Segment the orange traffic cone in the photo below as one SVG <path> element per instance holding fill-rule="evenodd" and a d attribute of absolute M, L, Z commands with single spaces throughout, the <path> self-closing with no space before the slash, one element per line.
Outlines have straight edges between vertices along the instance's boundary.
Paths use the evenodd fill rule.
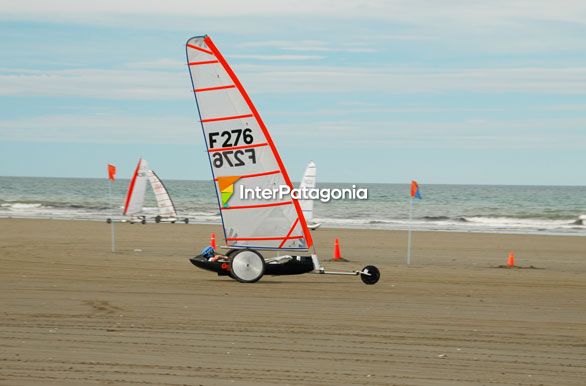
<path fill-rule="evenodd" d="M 340 249 L 339 240 L 338 238 L 335 239 L 334 248 L 334 255 L 333 260 L 337 260 L 341 259 L 341 253 Z"/>
<path fill-rule="evenodd" d="M 510 251 L 508 256 L 508 260 L 507 265 L 511 268 L 515 266 L 515 253 L 512 251 Z"/>
<path fill-rule="evenodd" d="M 214 250 L 217 249 L 215 233 L 212 232 L 211 235 L 210 245 Z"/>

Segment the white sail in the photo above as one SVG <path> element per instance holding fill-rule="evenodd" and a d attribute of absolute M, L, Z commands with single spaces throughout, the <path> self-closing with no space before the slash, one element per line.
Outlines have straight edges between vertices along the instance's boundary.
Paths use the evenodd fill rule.
<path fill-rule="evenodd" d="M 242 85 L 226 61 L 208 36 L 190 38 L 186 45 L 188 65 L 213 176 L 227 245 L 233 247 L 249 247 L 259 249 L 309 249 L 312 245 L 312 240 L 298 201 L 288 196 L 266 200 L 253 197 L 240 197 L 240 188 L 277 188 L 284 185 L 293 188 L 291 182 L 266 126 Z"/>
<path fill-rule="evenodd" d="M 159 210 L 159 215 L 162 217 L 176 217 L 176 211 L 173 203 L 170 197 L 166 188 L 162 182 L 158 177 L 154 171 L 148 169 L 147 174 L 156 199 Z"/>
<path fill-rule="evenodd" d="M 134 215 L 143 211 L 146 189 L 148 165 L 146 160 L 140 159 L 131 179 L 127 193 L 123 215 Z"/>
<path fill-rule="evenodd" d="M 314 162 L 310 161 L 307 166 L 305 170 L 304 174 L 299 186 L 301 190 L 305 188 L 310 189 L 314 189 L 316 186 L 316 166 Z M 311 223 L 313 220 L 313 216 L 314 200 L 299 200 L 300 205 L 304 216 L 307 223 Z"/>

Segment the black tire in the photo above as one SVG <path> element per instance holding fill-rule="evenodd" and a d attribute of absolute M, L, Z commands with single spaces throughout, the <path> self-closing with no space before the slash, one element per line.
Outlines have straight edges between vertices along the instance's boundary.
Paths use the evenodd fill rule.
<path fill-rule="evenodd" d="M 226 256 L 230 258 L 234 256 L 239 250 L 237 249 L 232 249 L 228 250 L 225 254 Z"/>
<path fill-rule="evenodd" d="M 229 249 L 225 254 L 225 256 L 229 258 L 230 262 L 231 260 L 231 258 L 241 250 L 238 249 Z M 227 271 L 229 272 L 229 276 L 235 280 L 238 280 L 232 275 L 231 268 Z"/>
<path fill-rule="evenodd" d="M 155 218 L 155 222 L 158 223 L 162 222 L 161 221 L 161 216 L 159 215 L 158 214 Z"/>
<path fill-rule="evenodd" d="M 380 273 L 379 269 L 375 266 L 371 265 L 364 267 L 361 272 L 360 277 L 364 284 L 370 285 L 374 285 L 375 284 L 379 281 L 380 277 Z M 363 273 L 368 273 L 368 276 L 367 274 Z"/>
<path fill-rule="evenodd" d="M 189 223 L 189 219 L 187 218 L 185 218 L 184 221 L 185 224 L 188 224 Z"/>
<path fill-rule="evenodd" d="M 109 224 L 112 223 L 112 219 L 111 218 L 107 218 L 106 222 Z"/>
<path fill-rule="evenodd" d="M 177 222 L 175 221 L 171 221 L 172 224 L 175 224 Z"/>
<path fill-rule="evenodd" d="M 141 221 L 141 224 L 146 224 L 146 219 L 143 218 Z"/>
<path fill-rule="evenodd" d="M 236 280 L 242 283 L 253 283 L 258 281 L 264 275 L 265 269 L 265 264 L 264 259 L 260 253 L 254 250 L 246 249 L 239 250 L 231 256 L 230 267 L 230 275 Z"/>

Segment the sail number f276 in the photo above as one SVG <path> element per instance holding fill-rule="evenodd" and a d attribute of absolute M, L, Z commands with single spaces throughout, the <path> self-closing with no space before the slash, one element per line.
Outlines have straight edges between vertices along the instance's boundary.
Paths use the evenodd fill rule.
<path fill-rule="evenodd" d="M 250 128 L 238 129 L 226 130 L 219 132 L 212 132 L 208 133 L 208 144 L 212 153 L 212 160 L 214 167 L 221 168 L 226 164 L 230 167 L 238 167 L 246 165 L 249 162 L 256 165 L 256 154 L 254 148 L 230 150 L 229 148 L 239 146 L 242 144 L 249 145 L 253 143 L 254 139 Z M 218 151 L 214 151 L 214 148 L 219 145 Z"/>

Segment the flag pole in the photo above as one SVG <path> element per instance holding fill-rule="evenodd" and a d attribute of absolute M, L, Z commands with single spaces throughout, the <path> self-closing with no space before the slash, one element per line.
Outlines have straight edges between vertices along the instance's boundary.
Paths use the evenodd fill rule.
<path fill-rule="evenodd" d="M 115 227 L 114 222 L 115 224 L 114 217 L 114 206 L 112 200 L 112 188 L 113 182 L 110 178 L 109 181 L 109 185 L 108 183 L 109 189 L 109 198 L 111 209 L 111 214 L 112 212 L 111 219 L 111 250 L 113 254 L 115 251 Z"/>
<path fill-rule="evenodd" d="M 412 233 L 412 222 L 413 202 L 414 199 L 412 195 L 410 198 L 409 223 L 408 232 L 408 242 L 407 261 L 407 265 L 411 265 L 411 261 Z"/>

